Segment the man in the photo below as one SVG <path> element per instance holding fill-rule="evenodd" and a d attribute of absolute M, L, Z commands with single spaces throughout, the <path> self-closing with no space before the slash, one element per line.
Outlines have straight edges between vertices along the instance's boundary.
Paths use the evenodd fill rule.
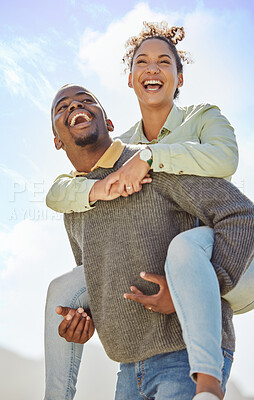
<path fill-rule="evenodd" d="M 138 278 L 139 272 L 149 268 L 150 272 L 163 275 L 168 244 L 181 231 L 193 228 L 196 215 L 206 224 L 215 227 L 215 250 L 212 261 L 216 269 L 222 292 L 228 291 L 235 285 L 251 259 L 253 252 L 253 233 L 254 216 L 253 205 L 230 183 L 219 179 L 188 176 L 177 176 L 161 173 L 152 175 L 153 182 L 131 197 L 118 198 L 111 202 L 97 202 L 96 208 L 91 213 L 74 213 L 65 216 L 65 223 L 77 265 L 84 264 L 89 298 L 89 303 L 96 328 L 107 354 L 122 365 L 117 386 L 116 399 L 135 399 L 141 395 L 149 398 L 190 400 L 195 393 L 195 386 L 189 377 L 189 365 L 179 321 L 175 313 L 166 316 L 158 313 L 152 313 L 136 303 L 126 301 L 123 296 L 132 284 L 138 287 L 146 294 L 156 293 L 155 286 Z M 67 86 L 58 92 L 53 102 L 52 111 L 52 121 L 56 146 L 63 148 L 76 170 L 87 173 L 89 178 L 101 180 L 135 154 L 138 149 L 113 143 L 108 133 L 112 127 L 97 99 L 84 88 L 76 86 Z M 222 301 L 223 328 L 222 346 L 230 350 L 234 350 L 234 338 L 232 322 L 232 312 L 226 302 Z M 93 331 L 90 321 L 78 318 L 80 331 L 85 333 L 83 341 L 90 337 Z M 114 147 L 116 152 L 112 168 L 101 168 L 102 159 L 111 154 Z M 235 253 L 233 259 L 228 264 L 228 254 Z M 139 367 L 138 381 L 135 385 L 136 372 Z M 175 373 L 168 370 L 170 364 Z M 242 246 L 238 243 L 240 237 Z"/>

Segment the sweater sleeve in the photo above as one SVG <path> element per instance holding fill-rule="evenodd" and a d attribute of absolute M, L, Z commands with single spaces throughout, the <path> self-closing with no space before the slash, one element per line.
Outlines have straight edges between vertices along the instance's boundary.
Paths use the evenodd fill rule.
<path fill-rule="evenodd" d="M 199 132 L 197 132 L 199 141 L 188 140 L 169 144 L 166 143 L 167 138 L 163 139 L 158 143 L 149 145 L 153 153 L 153 170 L 156 172 L 165 172 L 175 174 L 183 174 L 227 178 L 233 175 L 237 169 L 238 161 L 238 149 L 233 128 L 229 122 L 221 113 L 218 107 L 214 106 L 210 106 L 200 116 Z M 191 125 L 186 129 L 198 129 Z"/>
<path fill-rule="evenodd" d="M 224 179 L 199 177 L 193 176 L 171 176 L 171 179 L 166 179 L 164 173 L 160 183 L 161 189 L 167 197 L 173 199 L 178 206 L 187 212 L 199 218 L 207 225 L 214 228 L 215 238 L 213 252 L 211 260 L 216 272 L 220 284 L 221 294 L 224 295 L 235 287 L 241 276 L 245 271 L 254 257 L 254 204 L 245 196 L 232 184 Z"/>
<path fill-rule="evenodd" d="M 84 212 L 92 209 L 94 203 L 89 203 L 89 195 L 93 185 L 98 180 L 88 179 L 85 177 L 74 177 L 70 174 L 64 174 L 57 177 L 46 196 L 46 202 L 47 206 L 57 212 L 64 213 L 80 212 Z"/>

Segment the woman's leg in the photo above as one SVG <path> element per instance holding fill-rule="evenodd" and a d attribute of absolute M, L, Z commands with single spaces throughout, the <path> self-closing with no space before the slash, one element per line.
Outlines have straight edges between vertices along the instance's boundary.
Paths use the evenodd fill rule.
<path fill-rule="evenodd" d="M 46 376 L 46 387 L 44 400 L 69 400 L 73 399 L 76 391 L 75 387 L 83 349 L 83 345 L 73 343 L 69 343 L 59 336 L 58 331 L 58 326 L 62 319 L 55 311 L 56 307 L 59 305 L 75 308 L 81 307 L 85 308 L 89 307 L 83 266 L 80 266 L 52 281 L 49 287 L 47 297 L 45 315 L 45 354 Z"/>
<path fill-rule="evenodd" d="M 191 376 L 195 377 L 197 373 L 204 374 L 214 377 L 217 381 L 222 381 L 221 370 L 222 372 L 223 358 L 221 352 L 221 329 L 222 325 L 221 316 L 221 304 L 218 280 L 210 260 L 212 252 L 214 239 L 214 234 L 212 229 L 208 227 L 199 227 L 182 233 L 173 239 L 169 247 L 165 267 L 166 276 L 169 288 L 176 311 L 182 327 L 183 335 L 187 348 L 191 370 Z"/>

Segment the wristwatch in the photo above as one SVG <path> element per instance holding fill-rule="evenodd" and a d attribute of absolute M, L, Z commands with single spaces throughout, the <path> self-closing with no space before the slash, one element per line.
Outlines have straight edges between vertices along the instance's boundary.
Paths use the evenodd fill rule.
<path fill-rule="evenodd" d="M 152 151 L 147 147 L 143 149 L 139 152 L 139 156 L 141 160 L 146 161 L 149 165 L 151 167 L 153 161 L 152 156 Z"/>

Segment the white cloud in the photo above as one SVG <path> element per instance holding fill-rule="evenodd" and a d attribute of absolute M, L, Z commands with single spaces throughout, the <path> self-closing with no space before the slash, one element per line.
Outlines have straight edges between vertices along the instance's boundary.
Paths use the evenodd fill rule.
<path fill-rule="evenodd" d="M 185 82 L 180 97 L 180 104 L 189 104 L 207 102 L 218 104 L 227 115 L 239 113 L 243 114 L 246 108 L 246 103 L 253 106 L 253 82 L 249 80 L 252 73 L 253 56 L 250 52 L 247 38 L 254 37 L 254 28 L 246 11 L 239 9 L 233 11 L 225 10 L 220 13 L 206 9 L 204 5 L 199 5 L 192 12 L 186 13 L 182 11 L 178 13 L 174 12 L 162 13 L 156 12 L 145 3 L 139 3 L 122 18 L 111 23 L 103 33 L 89 28 L 85 30 L 81 41 L 79 57 L 79 67 L 85 76 L 99 81 L 110 97 L 109 104 L 113 103 L 121 119 L 121 109 L 129 109 L 129 119 L 137 116 L 133 92 L 127 88 L 127 77 L 124 73 L 124 67 L 121 61 L 124 51 L 124 44 L 129 36 L 137 34 L 141 30 L 143 20 L 156 21 L 167 20 L 170 25 L 185 26 L 186 38 L 178 45 L 179 49 L 189 50 L 195 61 L 194 65 L 185 66 L 184 74 Z M 129 124 L 134 123 L 132 119 Z M 125 121 L 121 125 L 125 126 Z"/>
<path fill-rule="evenodd" d="M 121 94 L 124 100 L 126 89 L 126 78 L 123 78 L 123 67 L 121 60 L 124 53 L 124 44 L 129 36 L 137 34 L 141 29 L 143 20 L 154 21 L 168 20 L 169 25 L 184 25 L 186 32 L 186 39 L 179 44 L 179 48 L 189 50 L 193 53 L 196 63 L 192 66 L 185 68 L 185 83 L 183 91 L 183 100 L 189 102 L 203 101 L 218 102 L 222 105 L 232 109 L 239 107 L 239 103 L 235 100 L 246 98 L 253 104 L 252 91 L 246 94 L 246 89 L 250 83 L 247 71 L 251 72 L 251 62 L 245 61 L 246 55 L 249 55 L 246 37 L 253 35 L 253 29 L 251 23 L 248 24 L 248 15 L 239 9 L 235 11 L 216 13 L 199 6 L 191 13 L 172 13 L 164 14 L 155 12 L 145 3 L 139 3 L 121 19 L 111 23 L 104 32 L 87 29 L 83 35 L 80 48 L 80 67 L 85 76 L 97 75 L 102 85 L 110 92 Z"/>
<path fill-rule="evenodd" d="M 144 19 L 153 20 L 160 20 L 166 17 L 162 14 L 153 12 L 146 3 L 139 3 L 134 9 L 126 14 L 122 19 L 115 21 L 108 26 L 105 32 L 102 33 L 98 31 L 91 30 L 90 28 L 85 30 L 81 41 L 80 54 L 80 66 L 85 76 L 92 74 L 96 74 L 99 78 L 102 85 L 113 92 L 120 92 L 123 87 L 125 88 L 125 79 L 123 79 L 123 73 L 124 67 L 121 61 L 124 51 L 124 44 L 130 34 L 136 34 L 142 29 L 142 22 Z"/>
<path fill-rule="evenodd" d="M 142 2 L 137 5 L 123 17 L 109 24 L 105 32 L 100 32 L 96 30 L 86 29 L 82 37 L 81 41 L 78 66 L 85 77 L 89 82 L 94 81 L 99 81 L 102 89 L 98 88 L 96 93 L 103 103 L 108 113 L 109 117 L 113 119 L 116 134 L 119 134 L 136 122 L 140 117 L 139 109 L 137 105 L 133 90 L 129 89 L 127 85 L 127 80 L 128 74 L 124 73 L 124 67 L 122 60 L 125 50 L 124 44 L 130 35 L 138 34 L 143 25 L 143 20 L 152 21 L 156 21 L 165 20 L 165 14 L 155 12 L 145 3 Z M 173 12 L 168 20 L 173 23 L 178 20 L 179 14 Z"/>
<path fill-rule="evenodd" d="M 12 87 L 12 91 L 13 89 L 14 93 L 17 93 L 18 91 L 18 85 L 22 84 L 21 83 L 21 79 L 20 72 L 18 75 L 17 70 L 17 68 L 15 72 L 15 70 L 10 70 L 6 68 L 4 72 L 5 74 L 5 76 L 6 82 L 9 87 Z"/>
<path fill-rule="evenodd" d="M 64 228 L 62 221 L 33 221 L 25 220 L 15 226 L 11 232 L 0 232 L 0 254 L 4 264 L 1 268 L 0 273 L 1 277 L 0 284 L 0 301 L 1 305 L 0 312 L 1 325 L 0 338 L 0 345 L 18 352 L 26 356 L 37 357 L 41 357 L 43 350 L 43 317 L 46 293 L 48 285 L 52 279 L 73 268 L 75 264 Z"/>
<path fill-rule="evenodd" d="M 200 101 L 205 101 L 214 102 L 223 107 L 223 109 L 233 113 L 245 110 L 246 104 L 254 104 L 251 87 L 253 88 L 253 84 L 249 79 L 253 57 L 249 52 L 247 37 L 253 37 L 254 33 L 254 29 L 246 12 L 239 9 L 235 11 L 214 12 L 205 9 L 195 11 L 185 16 L 183 22 L 186 32 L 186 38 L 183 43 L 186 48 L 191 51 L 195 59 L 194 65 L 185 68 L 185 82 L 183 90 L 183 100 L 188 103 Z M 249 87 L 249 91 L 245 89 Z"/>
<path fill-rule="evenodd" d="M 0 170 L 9 178 L 10 178 L 14 185 L 13 189 L 15 190 L 15 186 L 17 186 L 16 189 L 19 187 L 19 191 L 21 191 L 26 190 L 31 193 L 34 193 L 34 182 L 29 181 L 22 175 L 17 171 L 13 169 L 12 169 L 7 166 L 3 164 L 0 164 Z"/>
<path fill-rule="evenodd" d="M 54 63 L 43 48 L 45 44 L 42 40 L 30 41 L 21 38 L 17 38 L 9 43 L 0 41 L 0 66 L 2 73 L 0 77 L 0 81 L 6 86 L 12 94 L 19 95 L 30 100 L 32 102 L 42 111 L 48 114 L 48 112 L 50 105 L 49 100 L 53 97 L 54 91 L 49 81 L 43 71 L 45 68 L 46 73 L 54 68 Z"/>

